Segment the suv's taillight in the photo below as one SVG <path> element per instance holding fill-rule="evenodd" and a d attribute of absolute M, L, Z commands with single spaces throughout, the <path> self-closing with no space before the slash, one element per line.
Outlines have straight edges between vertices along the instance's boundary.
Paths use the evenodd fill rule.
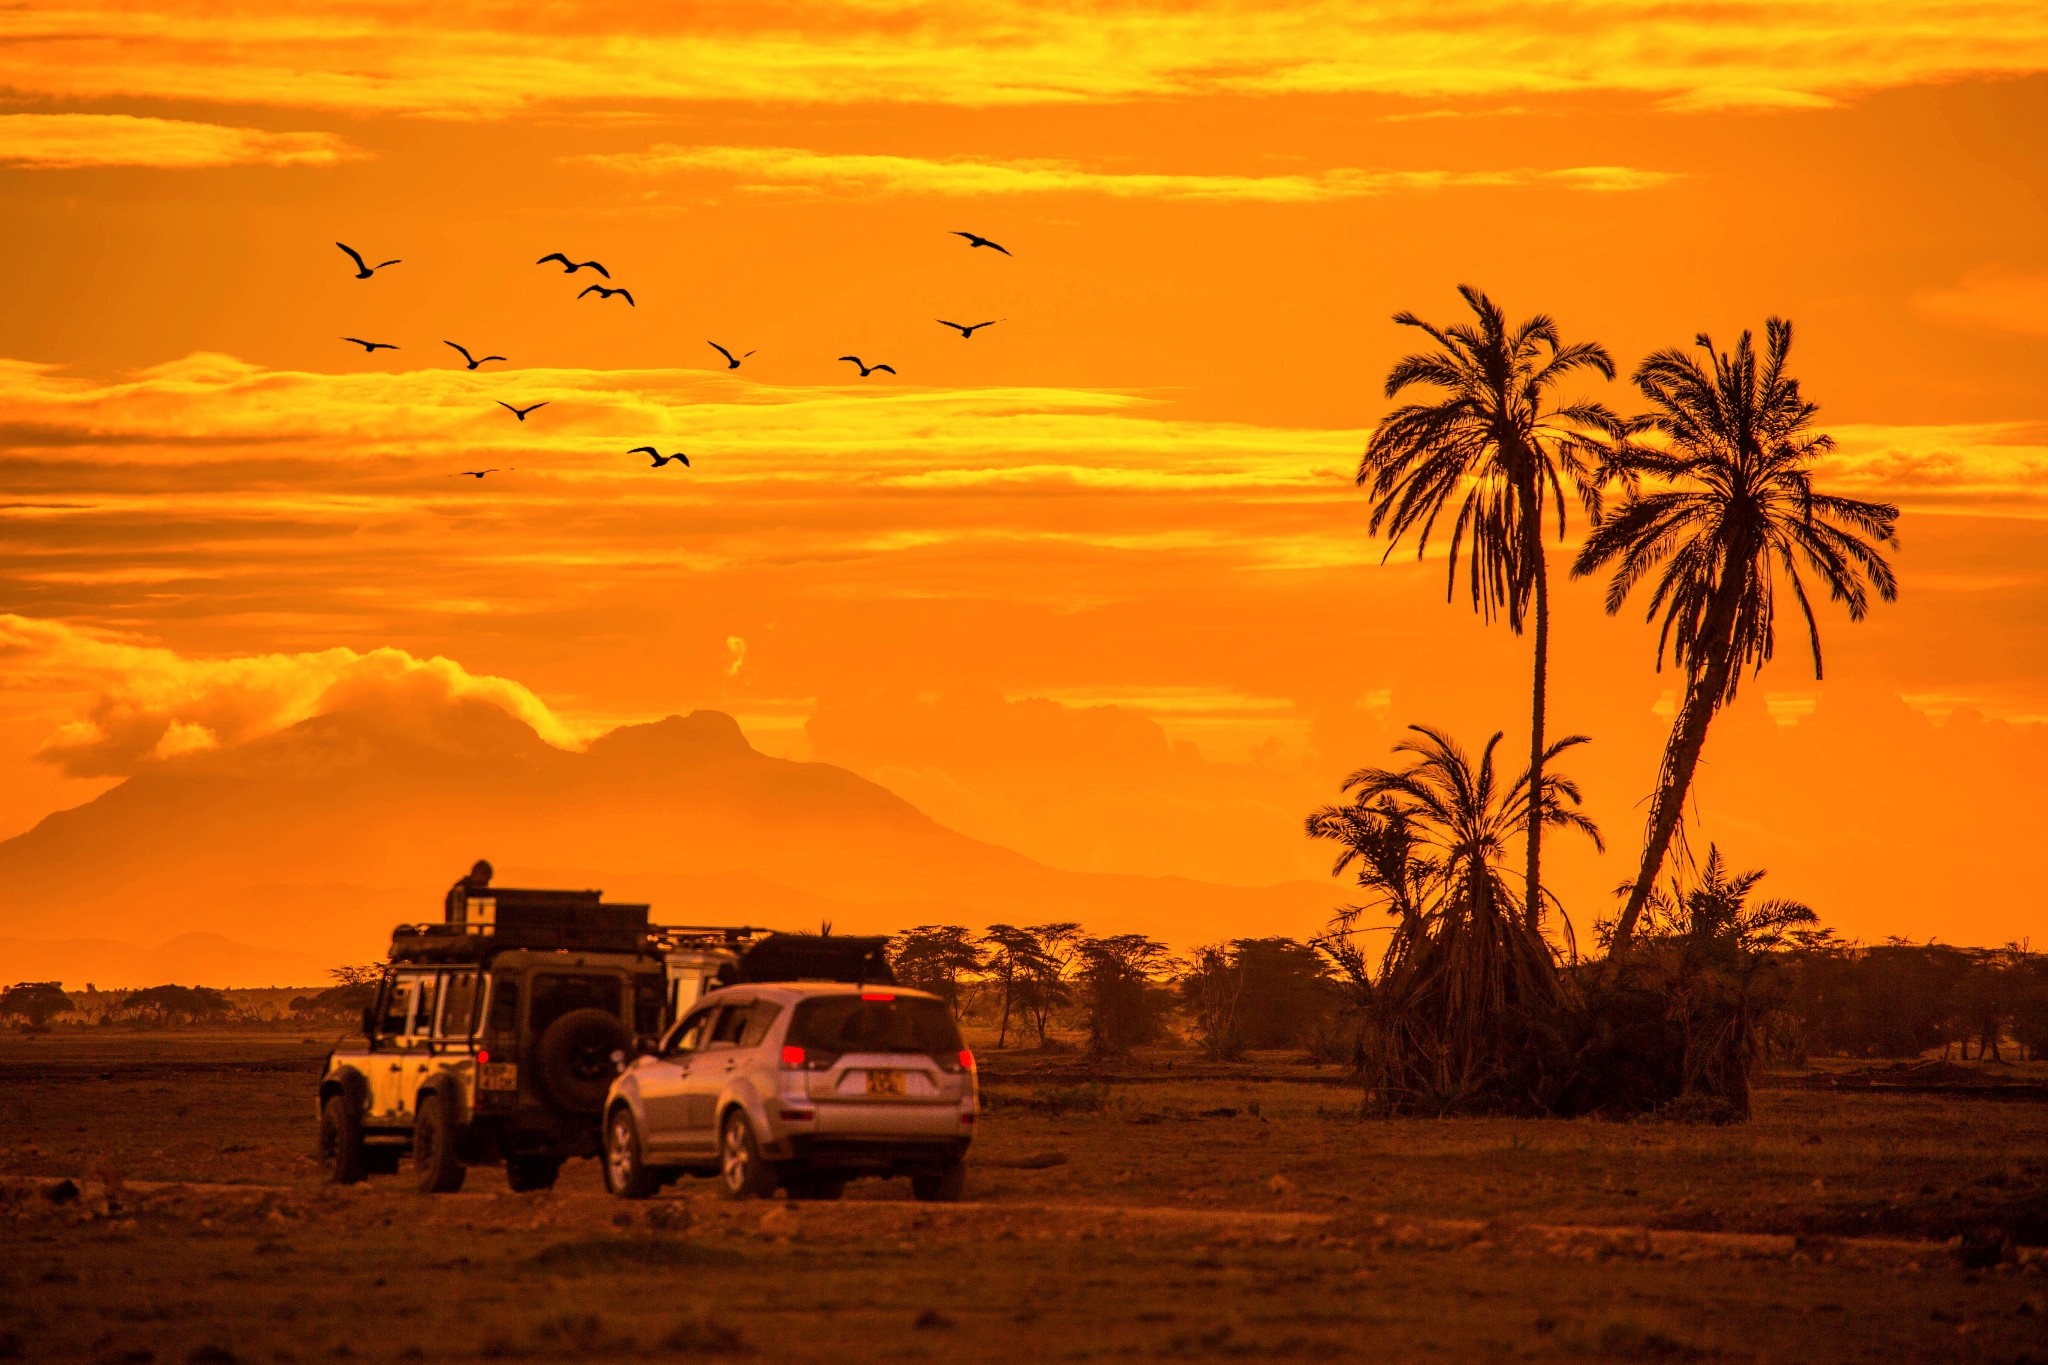
<path fill-rule="evenodd" d="M 782 1069 L 803 1069 L 806 1062 L 806 1053 L 804 1048 L 794 1045 L 785 1045 L 781 1050 L 780 1064 Z"/>
<path fill-rule="evenodd" d="M 976 1067 L 976 1061 L 971 1050 L 964 1048 L 958 1052 L 958 1060 L 962 1069 L 966 1071 L 974 1071 Z"/>
<path fill-rule="evenodd" d="M 784 1045 L 779 1056 L 781 1069 L 820 1071 L 830 1070 L 837 1062 L 842 1053 L 818 1053 L 797 1045 Z"/>

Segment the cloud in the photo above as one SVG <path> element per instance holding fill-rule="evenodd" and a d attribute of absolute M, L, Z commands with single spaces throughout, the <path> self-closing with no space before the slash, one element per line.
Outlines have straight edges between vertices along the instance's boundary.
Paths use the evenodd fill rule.
<path fill-rule="evenodd" d="M 1914 306 L 1924 314 L 1953 324 L 2048 337 L 2048 274 L 2027 274 L 1998 271 L 1971 272 L 1954 288 L 1921 292 L 1914 297 Z"/>
<path fill-rule="evenodd" d="M 0 164 L 33 169 L 69 169 L 99 167 L 205 168 L 247 164 L 277 166 L 326 166 L 367 156 L 337 135 L 324 132 L 275 132 L 245 127 L 114 114 L 12 114 L 0 114 Z"/>
<path fill-rule="evenodd" d="M 1674 174 L 1623 167 L 1588 167 L 1488 171 L 1332 169 L 1310 173 L 1265 176 L 1104 171 L 1061 160 L 999 160 L 958 157 L 938 159 L 878 154 L 825 153 L 792 147 L 694 146 L 661 144 L 642 152 L 590 155 L 579 160 L 643 177 L 693 172 L 730 175 L 753 190 L 805 190 L 860 195 L 921 195 L 975 197 L 1040 194 L 1094 194 L 1120 198 L 1276 203 L 1318 203 L 1451 188 L 1552 185 L 1594 192 L 1651 188 L 1677 178 Z"/>
<path fill-rule="evenodd" d="M 1827 490 L 1856 496 L 1889 499 L 1913 508 L 2048 517 L 2048 426 L 2036 421 L 1915 426 L 1856 424 L 1830 426 L 1839 448 L 1818 466 L 1817 484 Z"/>
<path fill-rule="evenodd" d="M 500 116 L 547 104 L 600 111 L 633 104 L 708 101 L 1010 105 L 1234 95 L 1374 93 L 1418 98 L 1531 96 L 1616 91 L 1646 94 L 1681 107 L 1798 107 L 1886 87 L 2048 69 L 2048 12 L 2034 0 L 1988 0 L 1960 7 L 1946 0 L 1728 0 L 1709 6 L 1645 6 L 1632 0 L 1573 0 L 1519 8 L 1482 0 L 1303 0 L 1265 5 L 1213 0 L 1167 5 L 1065 0 L 993 0 L 968 7 L 935 0 L 884 0 L 858 5 L 786 0 L 739 6 L 522 5 L 509 0 L 456 0 L 435 6 L 366 0 L 343 9 L 296 0 L 226 9 L 209 0 L 34 0 L 5 14 L 0 83 L 27 98 L 150 98 L 462 116 Z"/>
<path fill-rule="evenodd" d="M 149 762 L 244 743 L 330 711 L 398 697 L 428 703 L 470 699 L 486 702 L 525 722 L 550 744 L 573 748 L 580 739 L 525 687 L 503 678 L 475 675 L 445 657 L 422 659 L 388 646 L 362 653 L 351 649 L 210 659 L 191 658 L 114 633 L 9 614 L 0 615 L 0 670 L 11 688 L 86 695 L 90 700 L 57 730 L 38 756 L 75 777 L 130 773 Z"/>

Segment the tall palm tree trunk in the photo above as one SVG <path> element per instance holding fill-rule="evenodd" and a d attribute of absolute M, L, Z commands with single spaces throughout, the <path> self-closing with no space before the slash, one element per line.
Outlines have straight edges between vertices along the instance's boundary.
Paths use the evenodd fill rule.
<path fill-rule="evenodd" d="M 1526 883 L 1525 922 L 1531 931 L 1540 932 L 1543 915 L 1540 876 L 1540 851 L 1543 804 L 1539 797 L 1543 791 L 1542 776 L 1545 740 L 1548 634 L 1547 571 L 1539 527 L 1531 538 L 1534 576 L 1534 652 L 1532 698 L 1531 753 L 1529 769 L 1530 794 L 1526 852 Z"/>
<path fill-rule="evenodd" d="M 1694 657 L 1705 659 L 1705 667 L 1692 675 L 1668 738 L 1639 871 L 1614 934 L 1612 952 L 1616 956 L 1626 953 L 1632 943 L 1633 933 L 1682 818 L 1684 802 L 1697 767 L 1709 724 L 1718 710 L 1737 662 L 1732 638 L 1736 611 L 1743 595 L 1752 566 L 1739 544 L 1731 544 L 1723 560 L 1720 584 Z"/>

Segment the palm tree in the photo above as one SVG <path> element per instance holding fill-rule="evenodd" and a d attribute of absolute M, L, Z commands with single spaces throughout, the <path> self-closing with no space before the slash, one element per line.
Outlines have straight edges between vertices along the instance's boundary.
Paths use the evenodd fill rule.
<path fill-rule="evenodd" d="M 1708 364 L 1674 348 L 1657 352 L 1640 365 L 1633 380 L 1655 409 L 1632 427 L 1660 439 L 1654 448 L 1625 438 L 1610 455 L 1610 471 L 1624 483 L 1625 504 L 1591 532 L 1571 572 L 1577 578 L 1613 564 L 1605 610 L 1616 614 L 1637 582 L 1656 575 L 1646 619 L 1662 618 L 1657 664 L 1662 669 L 1666 649 L 1685 674 L 1684 696 L 1667 739 L 1640 867 L 1613 935 L 1613 952 L 1624 955 L 1678 826 L 1710 721 L 1736 695 L 1745 665 L 1754 673 L 1773 655 L 1775 594 L 1782 578 L 1800 608 L 1818 680 L 1822 674 L 1819 634 L 1802 565 L 1856 621 L 1867 613 L 1872 588 L 1885 602 L 1896 599 L 1896 575 L 1878 547 L 1896 547 L 1897 506 L 1816 493 L 1810 465 L 1834 443 L 1812 429 L 1817 410 L 1784 368 L 1792 339 L 1791 323 L 1772 317 L 1761 363 L 1745 330 L 1732 354 L 1717 352 L 1705 333 L 1695 339 Z"/>
<path fill-rule="evenodd" d="M 1730 872 L 1717 846 L 1711 845 L 1697 884 L 1687 889 L 1674 876 L 1668 892 L 1654 893 L 1646 903 L 1644 940 L 1666 948 L 1666 1015 L 1680 1025 L 1684 1041 L 1676 1098 L 1705 1115 L 1746 1118 L 1751 1108 L 1750 1079 L 1772 1035 L 1791 1022 L 1776 978 L 1779 961 L 1772 951 L 1785 945 L 1787 937 L 1819 922 L 1817 914 L 1803 903 L 1784 898 L 1749 900 L 1766 871 Z"/>
<path fill-rule="evenodd" d="M 1375 989 L 1381 1086 L 1390 1092 L 1447 1109 L 1515 1083 L 1511 1078 L 1526 1043 L 1519 1025 L 1552 1021 L 1565 992 L 1550 946 L 1504 876 L 1511 841 L 1533 823 L 1581 831 L 1600 844 L 1597 828 L 1579 810 L 1579 788 L 1560 772 L 1544 771 L 1540 800 L 1532 802 L 1530 772 L 1505 782 L 1494 758 L 1502 733 L 1491 736 L 1476 762 L 1443 731 L 1411 725 L 1417 736 L 1394 747 L 1412 760 L 1402 768 L 1363 768 L 1345 780 L 1355 806 L 1328 808 L 1310 817 L 1309 832 L 1346 845 L 1337 870 L 1359 859 L 1361 884 L 1378 891 L 1398 921 Z M 1546 764 L 1585 738 L 1575 735 L 1553 744 L 1542 757 Z M 1529 1096 L 1496 1097 L 1523 1104 Z"/>
<path fill-rule="evenodd" d="M 1817 925 L 1820 916 L 1803 902 L 1775 896 L 1750 906 L 1749 897 L 1767 873 L 1763 868 L 1731 873 L 1717 846 L 1711 844 L 1698 884 L 1687 890 L 1674 881 L 1667 892 L 1652 893 L 1645 908 L 1657 936 L 1681 936 L 1724 944 L 1743 953 L 1760 953 L 1783 947 L 1796 926 Z"/>
<path fill-rule="evenodd" d="M 1460 498 L 1450 532 L 1447 601 L 1456 594 L 1460 552 L 1465 551 L 1473 606 L 1489 620 L 1501 611 L 1517 635 L 1532 616 L 1534 643 L 1530 768 L 1539 783 L 1544 759 L 1548 640 L 1547 571 L 1543 547 L 1544 501 L 1554 500 L 1558 535 L 1565 530 L 1565 485 L 1569 483 L 1590 514 L 1598 513 L 1597 447 L 1587 433 L 1614 431 L 1618 420 L 1598 402 L 1557 403 L 1553 391 L 1572 372 L 1589 368 L 1611 380 L 1616 367 L 1598 343 L 1562 344 L 1555 321 L 1542 313 L 1510 329 L 1502 309 L 1478 289 L 1458 286 L 1477 322 L 1440 329 L 1405 311 L 1393 321 L 1427 332 L 1439 349 L 1406 355 L 1389 370 L 1384 391 L 1390 401 L 1413 384 L 1431 385 L 1444 391 L 1431 401 L 1404 404 L 1378 424 L 1361 461 L 1356 480 L 1374 499 L 1369 529 L 1394 543 L 1413 532 L 1419 560 L 1440 517 Z M 1543 902 L 1540 878 L 1541 821 L 1527 826 L 1525 912 L 1539 928 Z"/>

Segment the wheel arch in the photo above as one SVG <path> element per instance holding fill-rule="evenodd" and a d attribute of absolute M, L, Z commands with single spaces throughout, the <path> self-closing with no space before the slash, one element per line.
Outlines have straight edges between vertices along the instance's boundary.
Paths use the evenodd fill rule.
<path fill-rule="evenodd" d="M 435 1097 L 448 1103 L 451 1108 L 451 1118 L 456 1129 L 460 1131 L 468 1127 L 471 1113 L 465 1088 L 453 1077 L 444 1072 L 431 1077 L 419 1086 L 414 1105 L 415 1123 L 424 1106 L 421 1102 L 429 1097 Z"/>
<path fill-rule="evenodd" d="M 335 1070 L 322 1078 L 316 1103 L 323 1108 L 328 1099 L 338 1095 L 349 1099 L 360 1111 L 368 1096 L 368 1079 L 358 1070 L 351 1066 Z"/>

